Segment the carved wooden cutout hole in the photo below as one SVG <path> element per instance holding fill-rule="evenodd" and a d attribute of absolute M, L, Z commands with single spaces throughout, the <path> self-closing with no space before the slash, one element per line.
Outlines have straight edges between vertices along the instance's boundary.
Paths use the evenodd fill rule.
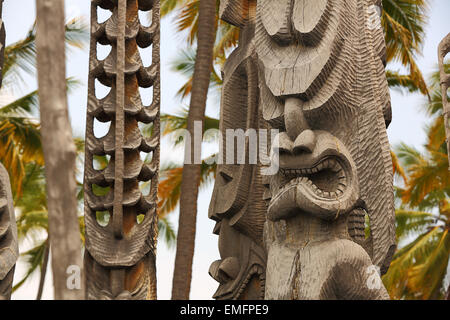
<path fill-rule="evenodd" d="M 153 86 L 152 86 L 148 88 L 139 87 L 140 94 L 143 105 L 146 107 L 150 106 L 153 101 Z"/>
<path fill-rule="evenodd" d="M 94 195 L 99 196 L 106 196 L 109 192 L 111 188 L 109 186 L 107 187 L 102 187 L 98 185 L 94 184 L 92 184 L 92 191 Z"/>
<path fill-rule="evenodd" d="M 102 170 L 104 169 L 108 166 L 111 156 L 109 155 L 100 156 L 94 155 L 93 160 L 93 168 L 96 170 Z"/>
<path fill-rule="evenodd" d="M 100 226 L 105 227 L 108 225 L 111 217 L 111 215 L 109 211 L 96 211 L 96 218 L 97 222 Z"/>
<path fill-rule="evenodd" d="M 110 87 L 103 85 L 97 78 L 95 81 L 95 95 L 97 99 L 102 99 L 108 95 L 111 89 Z"/>
<path fill-rule="evenodd" d="M 147 152 L 140 152 L 140 156 L 142 160 L 146 163 L 151 163 L 153 159 L 153 152 L 145 153 Z"/>
<path fill-rule="evenodd" d="M 153 46 L 154 45 L 150 45 L 150 46 L 146 48 L 142 48 L 138 46 L 138 48 L 142 62 L 145 68 L 151 66 L 152 62 Z"/>
<path fill-rule="evenodd" d="M 145 27 L 149 27 L 152 23 L 152 11 L 145 11 L 139 10 L 138 13 L 140 23 Z"/>
<path fill-rule="evenodd" d="M 105 137 L 109 130 L 110 129 L 111 121 L 105 123 L 98 121 L 95 117 L 94 119 L 94 135 L 96 138 L 100 138 Z"/>
<path fill-rule="evenodd" d="M 141 133 L 145 138 L 149 139 L 152 137 L 153 133 L 153 123 L 146 124 L 144 123 L 139 122 L 139 128 L 141 132 Z"/>
<path fill-rule="evenodd" d="M 106 59 L 110 53 L 112 49 L 112 46 L 110 45 L 102 45 L 99 43 L 97 43 L 97 59 L 101 61 L 102 60 Z"/>
<path fill-rule="evenodd" d="M 112 16 L 112 12 L 109 10 L 104 9 L 99 6 L 97 8 L 97 19 L 98 23 L 102 23 L 106 21 Z"/>
<path fill-rule="evenodd" d="M 143 220 L 144 222 L 145 216 L 144 214 L 139 214 L 138 216 L 137 214 L 136 221 L 138 225 L 141 224 L 142 224 Z"/>
<path fill-rule="evenodd" d="M 141 192 L 144 196 L 148 196 L 150 194 L 151 184 L 152 180 L 148 180 L 150 181 L 140 181 L 139 184 L 139 188 Z"/>

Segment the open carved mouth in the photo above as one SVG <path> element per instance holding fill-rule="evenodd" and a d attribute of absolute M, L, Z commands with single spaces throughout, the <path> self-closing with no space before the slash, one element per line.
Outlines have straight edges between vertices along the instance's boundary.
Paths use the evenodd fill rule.
<path fill-rule="evenodd" d="M 281 176 L 282 179 L 278 195 L 282 194 L 286 190 L 298 184 L 302 184 L 310 188 L 311 191 L 320 198 L 331 199 L 336 199 L 342 196 L 347 188 L 348 184 L 348 177 L 346 171 L 340 161 L 335 157 L 328 157 L 322 159 L 315 165 L 310 168 L 280 168 Z"/>

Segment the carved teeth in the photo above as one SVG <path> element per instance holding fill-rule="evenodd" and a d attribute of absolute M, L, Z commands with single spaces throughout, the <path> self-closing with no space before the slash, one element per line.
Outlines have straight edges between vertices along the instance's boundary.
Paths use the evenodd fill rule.
<path fill-rule="evenodd" d="M 311 168 L 280 168 L 280 171 L 285 177 L 288 182 L 280 186 L 279 190 L 291 188 L 293 186 L 302 183 L 308 185 L 311 190 L 319 196 L 331 199 L 335 199 L 343 195 L 344 191 L 347 187 L 347 178 L 344 170 L 340 163 L 335 158 L 326 159 L 315 166 Z M 324 170 L 331 170 L 336 177 L 338 183 L 337 190 L 331 191 L 327 191 L 321 190 L 318 186 L 314 184 L 313 180 L 310 176 L 318 173 Z"/>

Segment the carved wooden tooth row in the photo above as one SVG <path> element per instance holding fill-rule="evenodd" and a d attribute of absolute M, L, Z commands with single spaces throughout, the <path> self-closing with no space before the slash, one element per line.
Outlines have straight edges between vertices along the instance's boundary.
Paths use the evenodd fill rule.
<path fill-rule="evenodd" d="M 156 299 L 155 261 L 157 229 L 157 207 L 156 203 L 160 147 L 160 62 L 159 51 L 160 33 L 159 0 L 93 0 L 91 6 L 91 38 L 86 135 L 85 182 L 85 208 L 86 242 L 85 267 L 88 299 Z M 109 132 L 103 138 L 97 138 L 94 134 L 94 119 L 110 124 Z M 153 87 L 153 102 L 148 106 L 144 106 L 141 99 L 139 88 L 149 88 Z M 143 64 L 139 49 L 152 46 L 152 64 L 146 68 Z M 97 58 L 97 44 L 111 46 L 110 54 L 102 61 Z M 96 94 L 96 80 L 111 89 L 105 98 L 99 99 Z M 151 12 L 152 21 L 150 26 L 144 27 L 139 18 L 139 11 Z M 107 211 L 111 217 L 107 226 L 101 226 L 97 221 L 97 214 Z M 95 156 L 106 156 L 109 161 L 105 168 L 94 168 Z M 102 23 L 98 23 L 98 8 L 109 10 L 111 14 L 110 18 Z M 143 136 L 141 129 L 142 124 L 152 126 L 152 136 L 148 137 Z M 150 182 L 150 191 L 147 196 L 140 189 L 140 183 Z M 145 162 L 141 154 L 150 154 L 151 161 Z M 143 216 L 142 222 L 138 224 L 138 218 Z M 102 189 L 106 194 L 95 192 Z"/>

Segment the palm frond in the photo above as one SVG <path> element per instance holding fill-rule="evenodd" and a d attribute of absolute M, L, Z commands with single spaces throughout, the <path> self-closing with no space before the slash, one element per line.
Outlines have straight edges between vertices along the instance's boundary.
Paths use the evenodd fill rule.
<path fill-rule="evenodd" d="M 165 218 L 160 218 L 158 221 L 158 233 L 160 238 L 162 238 L 169 248 L 173 248 L 176 243 L 176 234 L 174 229 L 172 225 L 168 219 L 164 217 Z"/>
<path fill-rule="evenodd" d="M 24 259 L 28 266 L 25 276 L 17 283 L 13 286 L 12 292 L 14 292 L 22 286 L 28 279 L 37 269 L 37 268 L 41 266 L 43 261 L 46 245 L 46 241 L 43 242 L 31 249 L 21 255 L 23 260 Z"/>
<path fill-rule="evenodd" d="M 426 0 L 383 0 L 382 25 L 385 31 L 386 49 L 386 59 L 388 63 L 392 61 L 398 61 L 404 66 L 409 68 L 409 79 L 408 88 L 411 89 L 412 84 L 424 94 L 428 94 L 428 90 L 424 78 L 415 61 L 415 57 L 421 53 L 421 48 L 425 35 L 425 26 L 428 19 L 427 14 L 428 8 L 428 4 Z"/>
<path fill-rule="evenodd" d="M 22 81 L 22 71 L 33 76 L 36 74 L 36 25 L 35 22 L 24 38 L 10 45 L 5 47 L 5 54 L 3 72 L 3 85 L 11 88 L 16 85 L 18 81 Z M 66 22 L 66 41 L 69 47 L 83 48 L 89 37 L 88 27 L 82 18 L 76 18 Z"/>

